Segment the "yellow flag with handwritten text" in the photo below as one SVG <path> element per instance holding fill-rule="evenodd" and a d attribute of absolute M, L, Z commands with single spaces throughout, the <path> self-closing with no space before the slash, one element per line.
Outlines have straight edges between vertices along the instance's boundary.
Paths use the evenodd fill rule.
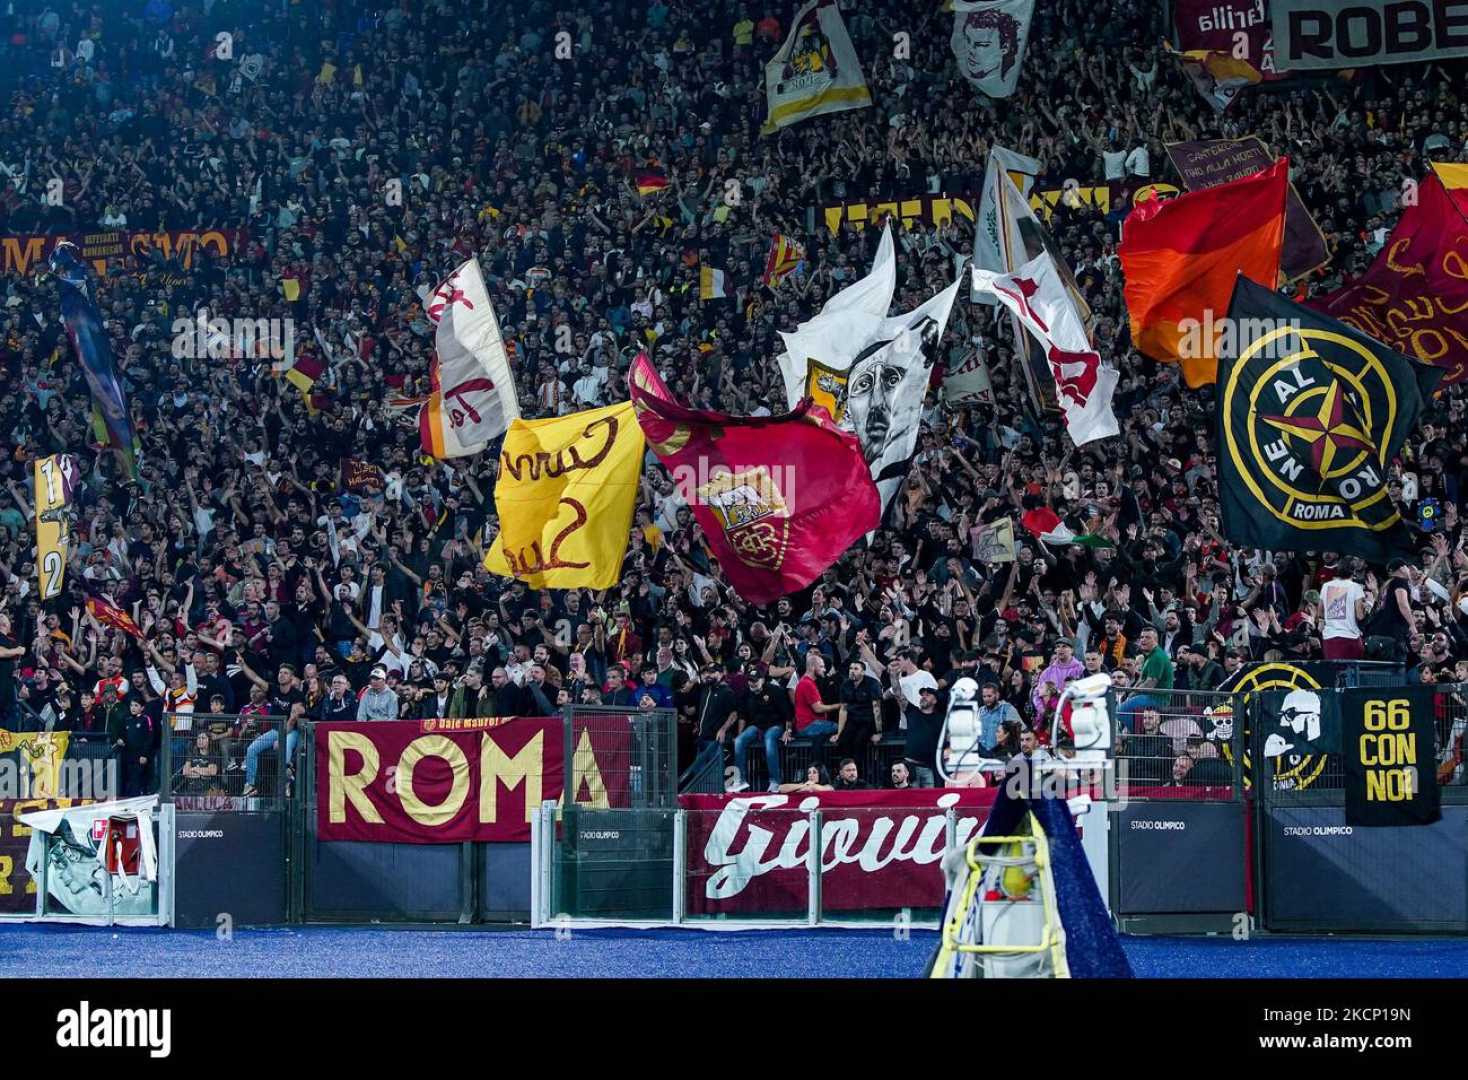
<path fill-rule="evenodd" d="M 618 583 L 634 515 L 638 483 L 644 452 L 644 438 L 630 402 L 548 419 L 513 421 L 505 435 L 494 496 L 501 529 L 485 558 L 485 567 L 493 573 L 525 581 L 531 588 L 606 588 Z"/>

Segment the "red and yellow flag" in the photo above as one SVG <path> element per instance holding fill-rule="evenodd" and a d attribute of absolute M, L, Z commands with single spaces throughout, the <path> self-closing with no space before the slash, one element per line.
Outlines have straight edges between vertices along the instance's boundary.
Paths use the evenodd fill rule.
<path fill-rule="evenodd" d="M 806 587 L 881 521 L 881 501 L 856 436 L 837 428 L 823 409 L 806 401 L 792 413 L 770 417 L 739 417 L 686 407 L 675 401 L 644 352 L 635 359 L 628 377 L 632 404 L 648 446 L 673 475 L 726 579 L 745 600 L 761 605 Z"/>
<path fill-rule="evenodd" d="M 92 596 L 86 600 L 86 610 L 98 623 L 126 633 L 138 640 L 142 640 L 144 636 L 132 618 L 121 609 L 101 599 Z"/>
<path fill-rule="evenodd" d="M 1124 290 L 1133 341 L 1139 350 L 1158 361 L 1180 363 L 1188 386 L 1194 388 L 1217 381 L 1216 329 L 1225 324 L 1236 277 L 1241 273 L 1253 280 L 1273 284 L 1278 278 L 1284 233 L 1285 200 L 1289 189 L 1287 157 L 1268 168 L 1244 178 L 1162 202 L 1151 200 L 1141 203 L 1125 221 L 1119 253 L 1125 278 Z"/>

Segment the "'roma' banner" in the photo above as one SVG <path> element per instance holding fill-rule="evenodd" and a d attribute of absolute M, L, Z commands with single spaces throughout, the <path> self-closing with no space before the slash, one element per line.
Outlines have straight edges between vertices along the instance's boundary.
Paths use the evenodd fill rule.
<path fill-rule="evenodd" d="M 46 264 L 52 251 L 61 243 L 74 243 L 82 260 L 90 263 L 97 276 L 107 276 L 109 261 L 123 258 L 130 272 L 145 269 L 155 253 L 166 259 L 176 259 L 185 270 L 192 268 L 195 254 L 202 251 L 218 257 L 224 257 L 238 250 L 247 235 L 244 230 L 226 229 L 199 231 L 119 231 L 95 233 L 45 234 L 15 234 L 0 236 L 0 272 L 28 275 Z"/>
<path fill-rule="evenodd" d="M 634 514 L 645 441 L 631 404 L 624 403 L 549 419 L 513 421 L 504 441 L 494 495 L 501 528 L 485 558 L 484 566 L 494 573 L 523 580 L 532 588 L 608 588 L 618 583 Z"/>
<path fill-rule="evenodd" d="M 473 455 L 483 450 L 489 441 L 502 435 L 520 411 L 510 360 L 476 259 L 471 258 L 460 266 L 425 299 L 424 307 L 429 320 L 435 324 L 435 356 L 430 369 L 432 395 L 420 412 L 420 445 L 425 453 L 439 459 Z"/>
<path fill-rule="evenodd" d="M 992 98 L 1008 98 L 1016 88 L 1024 58 L 1036 0 L 953 0 L 954 21 L 950 41 L 960 74 L 978 91 Z"/>
<path fill-rule="evenodd" d="M 1216 381 L 1219 349 L 1211 333 L 1200 333 L 1200 328 L 1221 324 L 1220 313 L 1227 312 L 1236 279 L 1240 275 L 1272 284 L 1277 281 L 1283 240 L 1285 198 L 1288 188 L 1288 159 L 1281 159 L 1268 169 L 1244 178 L 1165 201 L 1149 200 L 1138 205 L 1125 221 L 1118 252 L 1125 277 L 1124 293 L 1134 346 L 1155 360 L 1180 363 L 1187 386 L 1195 388 Z"/>
<path fill-rule="evenodd" d="M 1426 399 L 1442 376 L 1441 370 L 1420 364 L 1349 327 L 1292 302 L 1267 288 L 1240 276 L 1229 310 L 1229 325 L 1252 328 L 1223 350 L 1218 370 L 1219 480 L 1223 533 L 1234 544 L 1268 550 L 1335 551 L 1377 562 L 1415 553 L 1415 543 L 1386 491 L 1392 462 L 1418 420 Z"/>
<path fill-rule="evenodd" d="M 560 717 L 321 723 L 316 729 L 318 792 L 317 831 L 319 839 L 418 843 L 527 842 L 531 817 L 543 801 L 561 799 L 564 770 L 563 724 Z M 575 800 L 599 809 L 629 806 L 626 777 L 602 771 L 601 764 L 627 761 L 631 728 L 625 731 L 583 730 L 576 754 L 581 789 Z"/>
<path fill-rule="evenodd" d="M 1456 383 L 1468 376 L 1468 225 L 1439 176 L 1433 173 L 1419 183 L 1417 204 L 1406 207 L 1388 241 L 1363 276 L 1333 293 L 1313 298 L 1308 305 L 1410 356 L 1443 369 L 1445 383 Z"/>
<path fill-rule="evenodd" d="M 765 66 L 768 117 L 763 130 L 766 134 L 811 117 L 870 106 L 871 98 L 857 56 L 835 0 L 811 0 L 796 14 L 789 34 L 779 52 Z"/>
<path fill-rule="evenodd" d="M 77 474 L 74 458 L 67 454 L 54 454 L 36 460 L 34 470 L 34 507 L 37 542 L 38 595 L 42 602 L 52 600 L 61 594 L 69 550 L 70 528 L 66 510 L 71 501 Z"/>
<path fill-rule="evenodd" d="M 809 810 L 821 809 L 822 902 L 827 910 L 941 907 L 946 890 L 940 863 L 944 852 L 946 810 L 953 807 L 957 816 L 957 844 L 963 845 L 984 826 L 998 790 L 991 788 L 936 789 L 931 788 L 738 796 L 680 795 L 680 808 L 697 812 L 688 814 L 688 912 L 692 915 L 720 914 L 758 916 L 805 911 L 808 903 Z"/>
<path fill-rule="evenodd" d="M 1252 136 L 1241 139 L 1219 139 L 1167 144 L 1168 154 L 1190 192 L 1202 190 L 1245 177 L 1268 168 L 1276 158 L 1259 138 Z M 1325 238 L 1291 182 L 1286 202 L 1284 239 L 1281 255 L 1281 270 L 1288 280 L 1293 281 L 1326 264 L 1330 260 Z"/>
<path fill-rule="evenodd" d="M 809 585 L 859 538 L 879 526 L 881 504 L 858 438 L 838 428 L 823 410 L 806 401 L 790 414 L 768 417 L 740 417 L 689 408 L 675 402 L 646 354 L 638 354 L 629 373 L 630 396 L 648 445 L 684 488 L 695 477 L 696 489 L 684 494 L 725 577 L 744 599 L 762 605 Z"/>
<path fill-rule="evenodd" d="M 1345 777 L 1345 818 L 1351 826 L 1386 827 L 1430 824 L 1441 819 L 1441 794 L 1436 774 L 1436 688 L 1428 684 L 1387 688 L 1354 688 L 1340 692 L 1340 708 Z"/>

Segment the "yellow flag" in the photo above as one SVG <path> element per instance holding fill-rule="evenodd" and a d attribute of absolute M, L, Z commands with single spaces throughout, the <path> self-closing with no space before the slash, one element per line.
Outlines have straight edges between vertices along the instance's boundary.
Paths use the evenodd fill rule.
<path fill-rule="evenodd" d="M 63 513 L 68 501 L 69 486 L 66 479 L 71 465 L 65 455 L 51 455 L 36 460 L 34 466 L 34 510 L 36 519 L 37 563 L 39 598 L 43 601 L 54 599 L 61 594 L 70 541 L 69 528 Z"/>
<path fill-rule="evenodd" d="M 485 558 L 485 567 L 493 573 L 522 580 L 533 588 L 607 588 L 618 582 L 632 524 L 645 441 L 630 402 L 554 418 L 512 422 L 504 439 L 495 496 L 501 529 Z"/>

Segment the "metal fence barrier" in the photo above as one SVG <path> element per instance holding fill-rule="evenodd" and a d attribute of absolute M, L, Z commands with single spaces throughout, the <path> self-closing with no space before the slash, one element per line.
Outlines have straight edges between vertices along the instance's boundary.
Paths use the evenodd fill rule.
<path fill-rule="evenodd" d="M 643 710 L 606 707 L 587 708 L 569 705 L 563 712 L 566 781 L 563 794 L 563 803 L 568 809 L 597 783 L 604 787 L 612 805 L 641 809 L 675 809 L 678 790 L 676 713 L 666 709 Z"/>
<path fill-rule="evenodd" d="M 1244 694 L 1211 691 L 1148 689 L 1121 697 L 1114 711 L 1118 794 L 1135 799 L 1180 797 L 1201 800 L 1239 800 L 1242 796 L 1242 766 Z"/>
<path fill-rule="evenodd" d="M 303 728 L 293 728 L 285 717 L 260 715 L 165 713 L 165 731 L 160 758 L 159 797 L 186 810 L 251 811 L 285 810 L 296 763 L 285 760 L 288 753 L 299 759 L 304 733 Z"/>

